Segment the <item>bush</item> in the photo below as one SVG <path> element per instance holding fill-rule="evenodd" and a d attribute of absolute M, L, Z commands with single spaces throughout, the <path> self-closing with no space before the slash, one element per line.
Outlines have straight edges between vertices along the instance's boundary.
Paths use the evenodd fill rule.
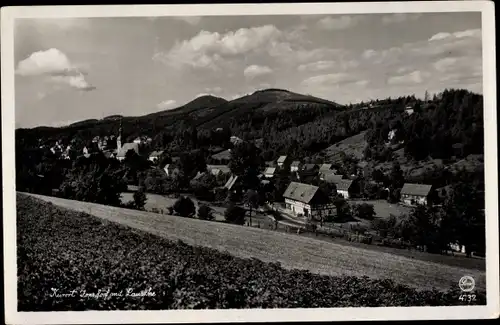
<path fill-rule="evenodd" d="M 225 200 L 227 197 L 227 189 L 225 188 L 217 188 L 215 189 L 214 190 L 214 200 L 217 201 L 225 201 Z"/>
<path fill-rule="evenodd" d="M 242 225 L 245 223 L 245 210 L 242 208 L 231 203 L 224 213 L 224 215 L 226 222 L 235 224 Z"/>
<path fill-rule="evenodd" d="M 176 201 L 173 207 L 176 213 L 183 217 L 192 217 L 195 213 L 195 206 L 193 202 L 190 198 L 186 197 L 183 196 Z"/>
<path fill-rule="evenodd" d="M 147 199 L 146 195 L 143 190 L 138 190 L 140 191 L 135 192 L 133 196 L 135 208 L 141 210 L 143 210 L 146 203 Z"/>
<path fill-rule="evenodd" d="M 353 205 L 351 209 L 352 211 L 352 216 L 355 217 L 368 220 L 372 220 L 375 216 L 374 206 L 371 204 L 364 203 L 357 205 Z"/>
<path fill-rule="evenodd" d="M 201 220 L 214 220 L 213 209 L 206 205 L 200 205 L 198 209 L 198 218 Z"/>
<path fill-rule="evenodd" d="M 305 225 L 305 230 L 311 232 L 315 232 L 317 229 L 317 225 L 316 223 L 313 219 L 309 218 L 308 218 Z"/>
<path fill-rule="evenodd" d="M 364 234 L 368 229 L 368 228 L 360 224 L 351 224 L 350 227 L 351 231 L 361 234 Z"/>

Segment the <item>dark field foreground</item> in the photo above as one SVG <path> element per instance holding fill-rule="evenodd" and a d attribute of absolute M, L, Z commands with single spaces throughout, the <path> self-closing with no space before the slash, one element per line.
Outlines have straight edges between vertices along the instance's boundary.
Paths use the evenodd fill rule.
<path fill-rule="evenodd" d="M 474 292 L 476 299 L 472 302 L 461 301 L 457 280 L 450 290 L 419 290 L 384 279 L 381 275 L 370 278 L 350 275 L 343 261 L 334 272 L 348 275 L 332 276 L 316 274 L 254 259 L 243 259 L 212 248 L 192 246 L 155 235 L 111 222 L 80 212 L 70 211 L 28 196 L 17 194 L 17 209 L 18 311 L 130 310 L 188 309 L 219 308 L 277 308 L 399 306 L 426 306 L 476 304 L 485 304 L 485 291 Z M 209 229 L 223 237 L 233 235 L 232 241 L 227 240 L 227 251 L 232 251 L 237 242 L 249 244 L 243 231 L 255 230 L 258 237 L 272 248 L 272 243 L 266 243 L 267 233 L 288 245 L 295 244 L 300 237 L 262 230 L 160 215 L 173 223 L 178 220 L 177 228 L 169 231 L 181 233 L 188 230 L 195 236 L 203 229 L 211 236 Z M 354 256 L 351 263 L 364 267 L 358 271 L 372 276 L 373 271 Z M 161 229 L 162 221 L 153 219 L 154 214 L 145 214 L 152 216 L 152 223 Z M 321 255 L 326 247 L 316 251 L 318 260 L 325 259 Z M 192 228 L 182 230 L 184 222 L 192 222 Z M 395 261 L 403 269 L 405 260 Z M 397 269 L 391 278 L 400 279 Z M 309 245 L 320 242 L 310 239 Z M 373 259 L 374 266 L 381 262 Z M 437 278 L 441 270 L 435 270 Z M 384 261 L 391 265 L 386 256 Z M 243 250 L 244 244 L 238 249 Z"/>

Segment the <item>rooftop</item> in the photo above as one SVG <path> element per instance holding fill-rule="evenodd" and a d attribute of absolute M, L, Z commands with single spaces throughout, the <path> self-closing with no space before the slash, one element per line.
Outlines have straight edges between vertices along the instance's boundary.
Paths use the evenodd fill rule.
<path fill-rule="evenodd" d="M 307 184 L 295 182 L 291 182 L 286 190 L 283 195 L 283 197 L 304 203 L 309 203 L 313 198 L 316 194 L 319 188 L 315 186 Z"/>
<path fill-rule="evenodd" d="M 150 155 L 150 157 L 158 157 L 162 155 L 164 151 L 153 151 Z"/>
<path fill-rule="evenodd" d="M 213 155 L 211 157 L 216 160 L 229 160 L 231 157 L 231 153 L 229 149 L 228 149 Z"/>
<path fill-rule="evenodd" d="M 402 189 L 401 190 L 401 194 L 413 195 L 418 196 L 427 196 L 431 190 L 432 186 L 432 185 L 421 184 L 405 183 Z"/>
<path fill-rule="evenodd" d="M 337 175 L 333 173 L 323 173 L 323 180 L 329 183 L 337 183 L 341 181 L 343 177 L 342 175 Z"/>
<path fill-rule="evenodd" d="M 275 172 L 276 168 L 274 167 L 267 167 L 264 172 L 264 174 L 268 174 L 268 175 L 276 173 Z"/>
<path fill-rule="evenodd" d="M 287 158 L 287 156 L 280 156 L 277 161 L 279 163 L 284 163 Z"/>
<path fill-rule="evenodd" d="M 229 190 L 231 190 L 231 189 L 236 183 L 239 177 L 237 176 L 231 176 L 229 180 L 228 180 L 224 186 L 226 188 Z"/>
<path fill-rule="evenodd" d="M 327 171 L 331 170 L 332 166 L 332 164 L 322 164 L 319 169 L 319 170 L 323 172 L 323 171 Z"/>
<path fill-rule="evenodd" d="M 224 173 L 228 173 L 230 172 L 230 168 L 226 165 L 207 165 L 207 169 L 211 171 L 218 170 L 223 172 Z"/>
<path fill-rule="evenodd" d="M 137 143 L 125 143 L 118 152 L 117 157 L 125 157 L 127 152 L 130 150 L 134 150 L 138 155 L 139 151 L 139 147 Z"/>
<path fill-rule="evenodd" d="M 337 190 L 341 190 L 346 191 L 350 188 L 353 182 L 353 180 L 345 179 L 340 179 L 342 180 L 336 181 L 334 183 L 336 186 Z"/>

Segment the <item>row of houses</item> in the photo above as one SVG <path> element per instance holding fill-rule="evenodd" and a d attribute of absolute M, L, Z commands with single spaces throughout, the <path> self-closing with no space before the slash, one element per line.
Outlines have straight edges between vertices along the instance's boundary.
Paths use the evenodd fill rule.
<path fill-rule="evenodd" d="M 309 218 L 307 217 L 319 218 L 336 214 L 336 209 L 331 199 L 318 187 L 313 185 L 296 182 L 291 182 L 283 195 L 285 202 L 285 208 L 287 212 L 298 217 Z M 406 183 L 401 190 L 401 202 L 406 205 L 413 206 L 420 204 L 424 205 L 428 203 L 428 199 L 431 192 L 432 186 L 423 184 L 414 184 Z M 337 193 L 348 199 L 348 189 L 353 182 L 350 180 L 341 180 L 338 184 Z"/>

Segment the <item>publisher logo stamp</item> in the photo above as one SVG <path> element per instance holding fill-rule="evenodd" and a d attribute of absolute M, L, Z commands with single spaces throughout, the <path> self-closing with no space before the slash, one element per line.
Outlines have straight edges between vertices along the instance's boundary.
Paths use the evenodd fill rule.
<path fill-rule="evenodd" d="M 471 292 L 475 287 L 475 283 L 474 279 L 470 276 L 463 276 L 459 281 L 459 285 L 460 289 L 464 292 Z"/>

